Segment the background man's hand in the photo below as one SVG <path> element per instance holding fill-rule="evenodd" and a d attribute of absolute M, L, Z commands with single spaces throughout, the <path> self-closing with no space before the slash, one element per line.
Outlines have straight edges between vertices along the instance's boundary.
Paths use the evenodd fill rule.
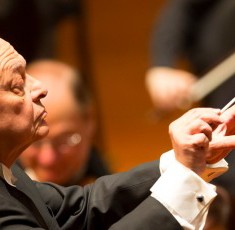
<path fill-rule="evenodd" d="M 147 72 L 146 79 L 146 86 L 149 93 L 151 99 L 153 103 L 156 108 L 165 111 L 169 111 L 181 108 L 185 106 L 185 102 L 187 104 L 187 100 L 191 91 L 191 87 L 195 82 L 197 78 L 192 74 L 183 70 L 176 69 L 167 67 L 154 67 Z"/>

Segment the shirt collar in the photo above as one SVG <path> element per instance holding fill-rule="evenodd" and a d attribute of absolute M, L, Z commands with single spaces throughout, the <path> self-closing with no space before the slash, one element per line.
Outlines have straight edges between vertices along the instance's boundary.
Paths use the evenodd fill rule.
<path fill-rule="evenodd" d="M 15 186 L 16 179 L 12 173 L 11 169 L 10 169 L 7 167 L 2 163 L 0 163 L 0 175 L 9 185 L 14 186 Z"/>
<path fill-rule="evenodd" d="M 34 171 L 30 168 L 25 168 L 24 170 L 26 173 L 31 179 L 32 180 L 39 181 Z"/>

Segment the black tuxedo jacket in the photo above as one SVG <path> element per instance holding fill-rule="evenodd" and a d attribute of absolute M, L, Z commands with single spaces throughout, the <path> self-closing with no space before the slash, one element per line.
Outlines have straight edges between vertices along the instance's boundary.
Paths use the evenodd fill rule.
<path fill-rule="evenodd" d="M 171 214 L 156 200 L 150 196 L 150 188 L 160 175 L 157 162 L 153 162 L 144 164 L 129 171 L 108 176 L 102 177 L 93 184 L 82 187 L 76 186 L 64 187 L 49 183 L 44 183 L 34 182 L 17 166 L 13 166 L 12 170 L 14 175 L 17 179 L 16 183 L 16 187 L 12 187 L 0 178 L 0 229 L 4 230 L 49 229 L 53 230 L 60 229 L 76 230 L 85 229 L 129 229 L 127 230 L 138 229 L 151 230 L 156 229 L 160 230 L 175 229 L 182 229 L 181 227 Z"/>

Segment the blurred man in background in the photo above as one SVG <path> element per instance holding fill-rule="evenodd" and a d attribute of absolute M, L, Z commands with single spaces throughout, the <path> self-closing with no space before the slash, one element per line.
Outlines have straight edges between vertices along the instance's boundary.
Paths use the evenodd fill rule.
<path fill-rule="evenodd" d="M 94 137 L 96 130 L 96 120 L 95 107 L 89 90 L 82 78 L 76 70 L 67 64 L 57 61 L 48 59 L 36 61 L 28 65 L 28 73 L 41 81 L 50 92 L 43 102 L 47 108 L 48 112 L 47 120 L 50 126 L 50 132 L 46 139 L 36 142 L 23 153 L 20 158 L 20 163 L 25 170 L 29 174 L 31 178 L 41 181 L 49 181 L 64 185 L 78 184 L 83 185 L 92 181 L 98 177 L 108 174 L 109 171 L 103 160 L 101 155 L 94 146 Z"/>

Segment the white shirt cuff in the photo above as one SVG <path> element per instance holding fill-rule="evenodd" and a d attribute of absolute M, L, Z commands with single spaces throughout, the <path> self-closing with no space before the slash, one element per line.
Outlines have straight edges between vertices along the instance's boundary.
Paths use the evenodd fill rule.
<path fill-rule="evenodd" d="M 163 204 L 173 215 L 178 221 L 181 225 L 187 229 L 195 229 L 196 224 L 198 229 L 202 229 L 205 223 L 206 216 L 208 211 L 209 205 L 216 196 L 215 187 L 214 185 L 209 184 L 200 177 L 195 173 L 174 159 L 174 152 L 169 152 L 164 154 L 164 159 L 163 161 L 161 156 L 160 167 L 162 174 L 158 181 L 154 184 L 150 190 L 152 192 L 151 196 L 155 198 Z M 167 156 L 171 154 L 171 157 Z M 168 162 L 165 162 L 166 158 Z"/>

